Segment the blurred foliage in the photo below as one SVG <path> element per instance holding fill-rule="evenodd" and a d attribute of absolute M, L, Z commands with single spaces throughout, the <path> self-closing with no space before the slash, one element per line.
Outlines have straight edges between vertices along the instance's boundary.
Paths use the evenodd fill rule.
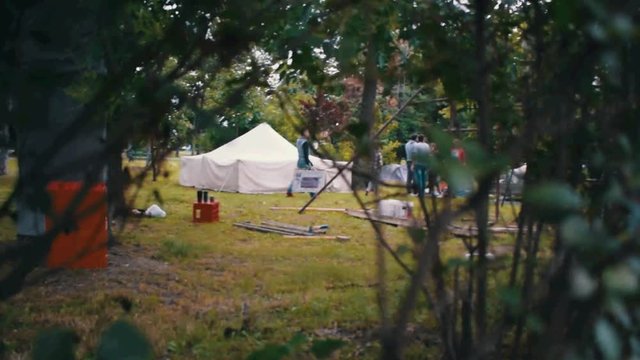
<path fill-rule="evenodd" d="M 277 344 L 266 344 L 263 348 L 252 353 L 248 358 L 250 360 L 278 360 L 293 357 L 301 357 L 305 354 L 313 355 L 313 358 L 320 359 L 330 358 L 335 352 L 345 345 L 345 342 L 337 339 L 315 339 L 311 341 L 303 333 L 297 333 L 286 343 L 281 345 Z"/>
<path fill-rule="evenodd" d="M 146 360 L 153 359 L 153 354 L 151 345 L 144 335 L 134 326 L 127 322 L 120 320 L 110 325 L 101 335 L 98 346 L 96 350 L 96 360 L 119 360 L 123 359 L 138 360 Z M 33 360 L 71 360 L 76 359 L 75 350 L 75 345 L 79 340 L 73 330 L 61 328 L 53 328 L 40 332 L 35 341 L 32 356 Z"/>
<path fill-rule="evenodd" d="M 0 21 L 2 48 L 0 98 L 11 100 L 1 107 L 0 119 L 18 130 L 18 139 L 36 128 L 50 101 L 69 111 L 50 94 L 60 89 L 90 112 L 76 123 L 76 128 L 102 121 L 116 134 L 113 146 L 119 152 L 125 145 L 152 142 L 158 147 L 174 148 L 190 141 L 201 151 L 208 151 L 244 133 L 261 122 L 268 122 L 292 142 L 300 128 L 307 127 L 329 132 L 323 140 L 326 153 L 344 160 L 356 156 L 366 161 L 373 147 L 381 146 L 386 163 L 403 158 L 402 145 L 413 132 L 425 133 L 440 149 L 429 162 L 455 193 L 469 193 L 462 207 L 476 209 L 478 237 L 463 243 L 470 252 L 479 250 L 478 260 L 462 267 L 463 292 L 443 272 L 437 241 L 423 241 L 428 235 L 415 235 L 416 268 L 397 314 L 411 314 L 420 289 L 437 291 L 433 311 L 438 319 L 443 358 L 490 358 L 509 351 L 512 358 L 634 358 L 640 356 L 638 300 L 640 293 L 640 179 L 638 115 L 640 40 L 638 2 L 556 0 L 523 2 L 479 0 L 464 2 L 437 0 L 428 2 L 375 0 L 364 2 L 312 1 L 230 1 L 196 0 L 3 2 Z M 486 293 L 488 281 L 486 248 L 494 239 L 486 230 L 488 195 L 500 173 L 521 162 L 527 164 L 526 183 L 508 278 L 498 295 Z M 149 357 L 148 347 L 133 327 L 118 322 L 105 333 L 99 352 L 106 360 L 121 341 L 131 341 L 118 356 Z M 360 121 L 363 73 L 368 47 L 376 50 L 377 92 L 373 125 Z M 339 342 L 316 342 L 306 349 L 307 340 L 295 336 L 287 345 L 268 345 L 253 355 L 257 358 L 279 358 L 307 350 L 318 357 L 329 355 Z M 68 357 L 72 353 L 73 335 L 63 329 L 39 336 L 33 355 Z M 405 331 L 411 316 L 397 316 L 397 328 L 380 330 L 383 356 L 402 359 Z M 370 137 L 416 90 L 420 92 L 380 139 Z M 31 198 L 42 198 L 43 177 L 31 174 L 22 178 L 33 192 Z M 463 163 L 449 155 L 455 138 L 462 138 L 467 158 Z M 432 214 L 440 231 L 454 209 Z M 549 252 L 541 252 L 540 245 L 548 237 L 553 239 Z M 507 308 L 495 316 L 487 315 L 497 303 Z"/>

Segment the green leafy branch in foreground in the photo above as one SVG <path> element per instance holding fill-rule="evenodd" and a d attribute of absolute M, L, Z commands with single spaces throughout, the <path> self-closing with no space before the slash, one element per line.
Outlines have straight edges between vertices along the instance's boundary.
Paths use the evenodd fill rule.
<path fill-rule="evenodd" d="M 301 333 L 296 333 L 286 344 L 267 344 L 262 348 L 252 353 L 248 358 L 250 360 L 278 360 L 283 359 L 288 356 L 305 353 L 310 353 L 319 359 L 324 359 L 329 357 L 336 351 L 346 344 L 344 341 L 336 339 L 324 339 L 312 340 L 309 348 L 309 338 Z"/>
<path fill-rule="evenodd" d="M 102 333 L 96 353 L 95 358 L 99 360 L 116 360 L 120 359 L 139 360 L 153 359 L 152 346 L 146 337 L 136 327 L 125 321 L 120 320 L 115 322 Z M 78 337 L 72 330 L 65 328 L 53 328 L 40 333 L 36 339 L 32 355 L 33 360 L 48 360 L 52 359 L 63 360 L 72 360 L 76 358 L 74 354 L 76 345 L 78 342 Z"/>
<path fill-rule="evenodd" d="M 101 335 L 95 356 L 97 360 L 146 360 L 154 358 L 151 344 L 144 334 L 133 325 L 123 320 L 118 320 L 106 329 Z M 318 359 L 324 359 L 329 357 L 336 351 L 345 345 L 344 341 L 336 339 L 318 339 L 312 340 L 302 333 L 296 333 L 286 344 L 278 344 L 270 343 L 249 355 L 248 360 L 279 360 L 291 355 L 311 354 Z M 75 348 L 79 340 L 75 332 L 67 328 L 57 327 L 40 332 L 35 341 L 32 356 L 33 360 L 75 360 Z"/>

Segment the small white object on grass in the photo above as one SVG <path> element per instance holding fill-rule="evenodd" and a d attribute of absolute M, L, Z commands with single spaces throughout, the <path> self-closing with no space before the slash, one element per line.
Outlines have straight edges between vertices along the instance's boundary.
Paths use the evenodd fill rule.
<path fill-rule="evenodd" d="M 486 258 L 489 260 L 493 260 L 495 259 L 495 255 L 493 253 L 489 252 L 486 253 Z M 468 259 L 472 256 L 471 255 L 470 253 L 466 253 L 465 256 L 466 259 Z M 478 258 L 479 256 L 478 254 L 474 254 L 473 256 L 474 258 Z"/>
<path fill-rule="evenodd" d="M 156 217 L 163 218 L 168 214 L 157 205 L 153 204 L 145 211 L 145 215 L 151 217 Z"/>

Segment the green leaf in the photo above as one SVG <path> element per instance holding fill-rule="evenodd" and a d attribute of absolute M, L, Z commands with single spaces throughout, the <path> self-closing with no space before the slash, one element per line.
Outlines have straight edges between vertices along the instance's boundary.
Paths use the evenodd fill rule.
<path fill-rule="evenodd" d="M 582 207 L 583 202 L 580 196 L 569 186 L 561 183 L 551 182 L 534 186 L 523 195 L 523 200 L 530 205 L 533 212 L 543 220 L 551 222 L 558 222 L 565 218 L 566 216 L 576 212 Z"/>
<path fill-rule="evenodd" d="M 632 354 L 636 356 L 640 355 L 640 340 L 636 337 L 634 336 L 630 338 L 631 352 Z"/>
<path fill-rule="evenodd" d="M 510 310 L 515 312 L 520 309 L 521 305 L 521 295 L 517 288 L 510 287 L 506 287 L 499 290 L 499 297 L 503 303 L 505 303 Z"/>
<path fill-rule="evenodd" d="M 153 359 L 152 347 L 149 342 L 143 334 L 134 326 L 124 321 L 120 320 L 111 325 L 102 335 L 97 353 L 97 360 L 134 360 Z"/>
<path fill-rule="evenodd" d="M 562 238 L 566 245 L 571 246 L 578 246 L 587 243 L 591 236 L 589 225 L 585 219 L 579 216 L 570 216 L 562 222 L 560 227 L 560 231 Z"/>
<path fill-rule="evenodd" d="M 473 190 L 474 182 L 473 175 L 468 167 L 462 165 L 456 162 L 452 162 L 447 166 L 445 167 L 445 171 L 443 173 L 443 177 L 447 182 L 451 192 L 457 195 L 463 195 L 469 193 Z"/>
<path fill-rule="evenodd" d="M 287 344 L 292 350 L 295 350 L 299 348 L 306 343 L 307 343 L 308 339 L 302 332 L 298 332 L 291 338 Z"/>
<path fill-rule="evenodd" d="M 404 244 L 402 244 L 398 246 L 396 250 L 396 253 L 398 256 L 402 256 L 406 254 L 410 254 L 412 251 L 410 247 Z"/>
<path fill-rule="evenodd" d="M 633 34 L 634 30 L 633 22 L 631 20 L 626 14 L 616 14 L 612 20 L 612 26 L 616 33 L 621 37 L 626 39 Z"/>
<path fill-rule="evenodd" d="M 424 229 L 416 227 L 412 227 L 408 229 L 408 232 L 412 240 L 416 243 L 422 243 L 426 238 L 426 232 Z"/>
<path fill-rule="evenodd" d="M 455 269 L 456 267 L 460 267 L 467 268 L 472 265 L 468 258 L 455 257 L 447 260 L 447 268 L 450 269 Z"/>
<path fill-rule="evenodd" d="M 64 328 L 53 328 L 40 332 L 36 338 L 32 354 L 32 360 L 48 360 L 52 359 L 61 360 L 70 360 L 75 359 L 74 350 L 75 345 L 77 342 L 77 335 L 72 330 Z"/>
<path fill-rule="evenodd" d="M 571 291 L 574 296 L 579 299 L 584 299 L 590 297 L 594 292 L 597 288 L 597 283 L 585 269 L 581 267 L 574 267 L 571 272 Z"/>
<path fill-rule="evenodd" d="M 279 360 L 290 354 L 290 351 L 288 347 L 284 345 L 272 344 L 267 344 L 261 349 L 256 351 L 249 355 L 248 360 Z"/>
<path fill-rule="evenodd" d="M 631 330 L 633 325 L 631 318 L 631 316 L 625 306 L 624 303 L 616 299 L 613 299 L 608 302 L 607 307 L 609 311 L 615 318 L 619 323 L 621 325 L 625 328 Z"/>
<path fill-rule="evenodd" d="M 561 27 L 567 27 L 570 23 L 574 21 L 574 15 L 576 12 L 576 6 L 575 1 L 571 0 L 565 1 L 556 1 L 552 2 L 552 16 Z"/>
<path fill-rule="evenodd" d="M 595 340 L 605 359 L 620 359 L 622 349 L 622 345 L 619 337 L 613 325 L 607 320 L 602 318 L 597 321 L 595 328 Z"/>
<path fill-rule="evenodd" d="M 603 275 L 603 281 L 607 289 L 612 293 L 621 295 L 634 294 L 639 290 L 638 276 L 629 265 L 625 264 L 620 264 L 606 270 Z"/>
<path fill-rule="evenodd" d="M 311 349 L 313 355 L 320 359 L 327 358 L 334 352 L 345 345 L 346 345 L 346 342 L 336 339 L 327 339 L 323 340 L 317 340 L 313 342 Z"/>
<path fill-rule="evenodd" d="M 528 315 L 526 318 L 526 328 L 536 333 L 543 333 L 545 327 L 544 323 L 538 316 L 534 315 Z"/>

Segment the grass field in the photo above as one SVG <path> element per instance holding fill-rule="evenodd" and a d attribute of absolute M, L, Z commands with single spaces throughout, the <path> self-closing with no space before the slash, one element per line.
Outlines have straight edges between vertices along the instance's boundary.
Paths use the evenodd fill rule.
<path fill-rule="evenodd" d="M 108 324 L 118 319 L 127 319 L 139 327 L 151 341 L 157 358 L 182 359 L 243 358 L 268 343 L 283 343 L 300 331 L 310 338 L 340 338 L 348 343 L 336 356 L 340 358 L 376 358 L 378 345 L 375 340 L 378 312 L 375 296 L 375 243 L 370 223 L 340 213 L 310 212 L 300 215 L 293 211 L 271 211 L 271 206 L 301 206 L 309 197 L 304 193 L 288 199 L 283 194 L 253 195 L 213 193 L 221 203 L 221 222 L 213 224 L 192 224 L 191 205 L 196 196 L 195 190 L 177 185 L 178 161 L 168 161 L 170 176 L 154 182 L 147 181 L 135 199 L 136 207 L 146 207 L 157 201 L 153 194 L 157 190 L 161 195 L 163 208 L 169 215 L 163 219 L 145 219 L 127 224 L 118 235 L 120 244 L 110 250 L 110 267 L 105 270 L 48 272 L 42 268 L 30 276 L 28 284 L 20 294 L 0 306 L 0 334 L 10 358 L 25 359 L 38 331 L 53 326 L 64 326 L 74 329 L 80 337 L 78 348 L 79 358 L 91 359 L 100 334 Z M 278 235 L 256 233 L 233 227 L 234 221 L 258 221 L 267 219 L 299 224 L 329 224 L 331 234 L 351 236 L 348 242 L 319 239 L 285 239 Z M 314 206 L 325 207 L 359 208 L 351 194 L 322 194 Z M 406 283 L 406 275 L 388 258 L 391 297 L 397 300 Z M 393 247 L 411 244 L 406 230 L 387 226 L 383 228 Z M 423 302 L 418 308 L 414 327 L 430 327 L 433 323 Z M 462 245 L 456 239 L 443 242 L 444 253 L 451 257 L 463 255 Z M 0 179 L 0 200 L 8 195 L 15 173 L 14 163 L 11 176 Z M 15 230 L 9 220 L 0 220 L 0 236 L 10 238 Z M 415 346 L 414 358 L 423 358 L 425 346 Z M 402 257 L 410 264 L 413 256 L 407 251 Z M 429 339 L 415 337 L 414 342 L 425 344 Z"/>

